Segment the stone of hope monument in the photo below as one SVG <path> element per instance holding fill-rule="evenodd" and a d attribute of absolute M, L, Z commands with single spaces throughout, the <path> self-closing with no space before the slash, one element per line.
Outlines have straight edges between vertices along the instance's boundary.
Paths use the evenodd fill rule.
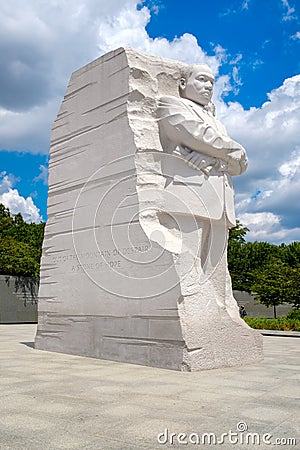
<path fill-rule="evenodd" d="M 259 333 L 249 328 L 241 318 L 233 294 L 226 260 L 228 231 L 235 223 L 232 176 L 240 175 L 248 168 L 245 149 L 232 139 L 214 115 L 214 106 L 211 101 L 214 77 L 207 65 L 190 65 L 144 54 L 128 48 L 121 48 L 103 56 L 73 73 L 52 130 L 49 177 L 48 218 L 43 247 L 39 301 L 38 325 L 35 346 L 40 349 L 186 371 L 193 371 L 254 363 L 262 359 L 262 339 Z"/>

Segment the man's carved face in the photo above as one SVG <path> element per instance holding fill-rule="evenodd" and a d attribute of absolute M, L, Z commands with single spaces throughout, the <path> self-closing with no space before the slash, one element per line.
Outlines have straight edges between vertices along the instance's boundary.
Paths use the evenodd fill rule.
<path fill-rule="evenodd" d="M 182 97 L 184 97 L 197 103 L 204 106 L 208 104 L 211 100 L 213 91 L 214 77 L 213 73 L 208 66 L 204 65 L 198 65 L 200 66 L 195 66 L 192 72 L 188 78 L 182 78 L 180 82 L 181 93 Z"/>

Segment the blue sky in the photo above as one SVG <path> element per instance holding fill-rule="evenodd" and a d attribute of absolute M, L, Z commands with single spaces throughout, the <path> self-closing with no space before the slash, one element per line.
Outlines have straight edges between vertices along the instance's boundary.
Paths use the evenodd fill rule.
<path fill-rule="evenodd" d="M 240 79 L 243 84 L 236 95 L 230 95 L 227 100 L 240 101 L 244 107 L 259 106 L 267 100 L 267 92 L 276 87 L 281 85 L 287 75 L 297 75 L 300 69 L 299 38 L 297 43 L 296 35 L 299 30 L 299 21 L 296 17 L 298 13 L 292 9 L 293 3 L 295 9 L 296 1 L 290 3 L 274 0 L 253 0 L 211 1 L 207 7 L 202 0 L 190 0 L 185 3 L 183 8 L 179 2 L 168 0 L 161 2 L 157 14 L 153 14 L 151 20 L 147 26 L 147 31 L 152 38 L 162 36 L 171 41 L 175 38 L 185 33 L 190 33 L 197 37 L 199 44 L 210 54 L 214 54 L 214 48 L 219 45 L 226 49 L 227 60 L 222 65 L 220 73 L 228 73 L 236 58 L 241 57 L 238 66 Z"/>
<path fill-rule="evenodd" d="M 216 0 L 209 3 L 199 0 L 150 0 L 142 2 L 135 0 L 68 0 L 62 1 L 12 0 L 0 4 L 0 118 L 0 202 L 4 203 L 15 213 L 20 211 L 28 221 L 46 219 L 47 186 L 46 181 L 51 128 L 71 74 L 75 70 L 110 50 L 125 45 L 156 55 L 180 60 L 188 63 L 205 62 L 211 66 L 216 76 L 214 100 L 217 108 L 217 115 L 226 126 L 230 135 L 244 145 L 249 155 L 249 169 L 243 176 L 234 178 L 237 214 L 242 223 L 250 227 L 249 240 L 264 240 L 277 243 L 300 240 L 299 212 L 300 170 L 300 8 L 299 0 Z"/>

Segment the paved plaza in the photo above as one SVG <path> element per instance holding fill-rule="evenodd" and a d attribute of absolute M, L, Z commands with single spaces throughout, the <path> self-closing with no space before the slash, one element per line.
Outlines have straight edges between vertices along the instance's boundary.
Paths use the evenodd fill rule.
<path fill-rule="evenodd" d="M 277 448 L 286 449 L 300 448 L 299 418 L 300 376 L 300 339 L 296 337 L 264 336 L 264 361 L 256 365 L 191 373 L 173 371 L 35 350 L 33 344 L 36 325 L 0 325 L 0 392 L 1 398 L 0 421 L 0 449 L 40 450 L 45 449 L 70 449 L 121 450 L 178 448 L 263 449 Z"/>

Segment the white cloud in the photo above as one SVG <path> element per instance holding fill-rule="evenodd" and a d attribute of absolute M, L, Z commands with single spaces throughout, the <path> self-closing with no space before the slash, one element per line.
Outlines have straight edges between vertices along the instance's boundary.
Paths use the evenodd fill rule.
<path fill-rule="evenodd" d="M 300 173 L 300 150 L 298 147 L 297 150 L 292 153 L 290 159 L 282 164 L 279 168 L 279 171 L 282 176 L 284 181 L 285 180 L 292 181 L 292 180 L 295 176 L 296 175 Z"/>
<path fill-rule="evenodd" d="M 292 242 L 299 239 L 300 227 L 290 228 L 283 228 L 281 222 L 280 217 L 270 212 L 265 212 L 263 213 L 246 213 L 239 215 L 239 219 L 242 224 L 248 227 L 250 231 L 247 235 L 247 239 L 251 240 L 266 241 L 278 244 L 282 243 L 284 241 L 287 243 Z"/>
<path fill-rule="evenodd" d="M 249 6 L 250 0 L 244 0 L 241 7 L 242 10 L 248 10 L 249 8 Z"/>
<path fill-rule="evenodd" d="M 154 54 L 188 62 L 207 62 L 217 72 L 224 54 L 224 49 L 217 47 L 213 56 L 208 56 L 198 44 L 196 39 L 192 34 L 186 33 L 170 42 L 164 38 L 150 39 L 145 28 L 150 19 L 150 10 L 145 7 L 137 9 L 138 0 L 109 0 L 88 0 L 82 1 L 66 0 L 59 2 L 55 0 L 44 2 L 37 0 L 12 0 L 0 3 L 0 49 L 1 53 L 0 68 L 1 91 L 0 96 L 0 149 L 28 151 L 32 152 L 47 153 L 50 139 L 50 130 L 71 74 L 75 70 L 104 53 L 117 47 L 127 45 Z M 153 2 L 152 11 L 157 11 L 157 2 Z"/>
<path fill-rule="evenodd" d="M 236 8 L 232 8 L 232 9 L 229 8 L 223 12 L 219 13 L 220 17 L 223 17 L 229 15 L 238 14 L 248 11 L 249 7 L 249 5 L 251 2 L 251 0 L 242 0 L 237 6 L 236 4 Z"/>
<path fill-rule="evenodd" d="M 67 0 L 63 1 L 51 0 L 44 2 L 37 0 L 12 0 L 8 2 L 0 2 L 0 79 L 1 83 L 0 100 L 0 148 L 11 150 L 15 149 L 34 152 L 47 153 L 49 145 L 50 129 L 65 91 L 67 83 L 72 71 L 93 60 L 104 51 L 97 47 L 99 25 L 104 18 L 113 17 L 118 13 L 122 7 L 130 9 L 135 8 L 137 0 L 127 0 L 120 2 L 116 0 L 91 0 L 79 1 Z"/>
<path fill-rule="evenodd" d="M 235 178 L 235 183 L 238 187 L 238 193 L 236 197 L 237 211 L 240 220 L 252 230 L 248 238 L 271 240 L 275 242 L 279 240 L 293 239 L 300 240 L 300 231 L 299 227 L 300 207 L 299 197 L 300 187 L 300 153 L 299 140 L 300 118 L 300 74 L 285 80 L 283 84 L 268 95 L 269 100 L 259 108 L 251 108 L 247 111 L 238 103 L 225 104 L 220 96 L 216 98 L 218 115 L 225 124 L 230 135 L 243 144 L 247 150 L 249 158 L 249 169 L 241 179 Z"/>
<path fill-rule="evenodd" d="M 277 227 L 280 222 L 279 217 L 274 214 L 270 212 L 264 212 L 260 213 L 245 213 L 239 215 L 239 220 L 245 225 L 251 229 L 249 234 L 251 238 L 259 236 L 259 238 L 265 237 L 270 235 Z"/>
<path fill-rule="evenodd" d="M 214 72 L 217 72 L 225 50 L 220 46 L 215 47 L 215 56 L 208 56 L 198 44 L 196 39 L 193 35 L 186 33 L 170 42 L 166 38 L 158 37 L 154 39 L 150 38 L 145 28 L 150 19 L 150 12 L 148 8 L 144 7 L 138 11 L 135 7 L 127 8 L 124 7 L 115 17 L 104 20 L 99 27 L 99 49 L 105 52 L 126 45 L 151 54 L 174 59 L 189 63 L 201 62 L 205 62 L 210 65 Z"/>
<path fill-rule="evenodd" d="M 290 37 L 295 40 L 300 39 L 300 31 L 297 32 L 293 35 Z"/>
<path fill-rule="evenodd" d="M 243 57 L 244 56 L 240 53 L 239 53 L 229 61 L 229 64 L 234 65 L 241 61 Z"/>
<path fill-rule="evenodd" d="M 40 171 L 39 175 L 34 178 L 33 181 L 35 182 L 42 181 L 44 185 L 47 185 L 48 183 L 48 167 L 47 167 L 43 164 L 39 166 Z"/>
<path fill-rule="evenodd" d="M 279 166 L 288 160 L 299 143 L 300 109 L 300 74 L 284 81 L 283 85 L 268 94 L 269 101 L 263 104 L 261 108 L 252 108 L 245 110 L 242 105 L 236 102 L 232 102 L 228 105 L 224 103 L 219 95 L 216 99 L 219 116 L 226 126 L 230 134 L 236 137 L 249 151 L 250 163 L 249 171 L 251 175 L 254 171 L 258 180 L 261 176 L 265 179 L 267 173 L 272 178 L 278 170 Z"/>
<path fill-rule="evenodd" d="M 12 189 L 14 182 L 15 184 L 15 179 L 13 175 L 2 172 L 0 175 L 0 203 L 4 204 L 10 211 L 13 214 L 21 213 L 23 217 L 26 222 L 34 222 L 38 223 L 43 219 L 40 215 L 39 210 L 33 202 L 32 198 L 30 196 L 26 198 L 22 197 L 19 193 L 17 189 Z"/>
<path fill-rule="evenodd" d="M 252 65 L 252 69 L 255 70 L 259 67 L 265 63 L 261 60 L 262 59 L 257 58 L 253 60 L 251 64 Z"/>
<path fill-rule="evenodd" d="M 291 6 L 290 5 L 288 1 L 289 0 L 281 0 L 282 4 L 286 10 L 283 16 L 282 20 L 284 21 L 288 21 L 292 20 L 297 19 L 297 18 L 294 13 L 295 13 L 295 8 Z"/>
<path fill-rule="evenodd" d="M 239 75 L 239 71 L 237 67 L 235 66 L 232 71 L 232 77 L 234 81 L 235 85 L 234 92 L 238 93 L 239 89 L 238 87 L 243 85 L 243 83 Z"/>
<path fill-rule="evenodd" d="M 0 138 L 1 148 L 7 150 L 13 150 L 28 151 L 31 153 L 48 153 L 49 149 L 51 125 L 57 113 L 61 99 L 57 97 L 45 102 L 45 105 L 34 106 L 27 111 L 12 111 L 6 110 L 0 107 Z"/>
<path fill-rule="evenodd" d="M 16 179 L 12 174 L 7 175 L 5 171 L 4 171 L 0 173 L 0 195 L 8 191 L 17 180 Z"/>

